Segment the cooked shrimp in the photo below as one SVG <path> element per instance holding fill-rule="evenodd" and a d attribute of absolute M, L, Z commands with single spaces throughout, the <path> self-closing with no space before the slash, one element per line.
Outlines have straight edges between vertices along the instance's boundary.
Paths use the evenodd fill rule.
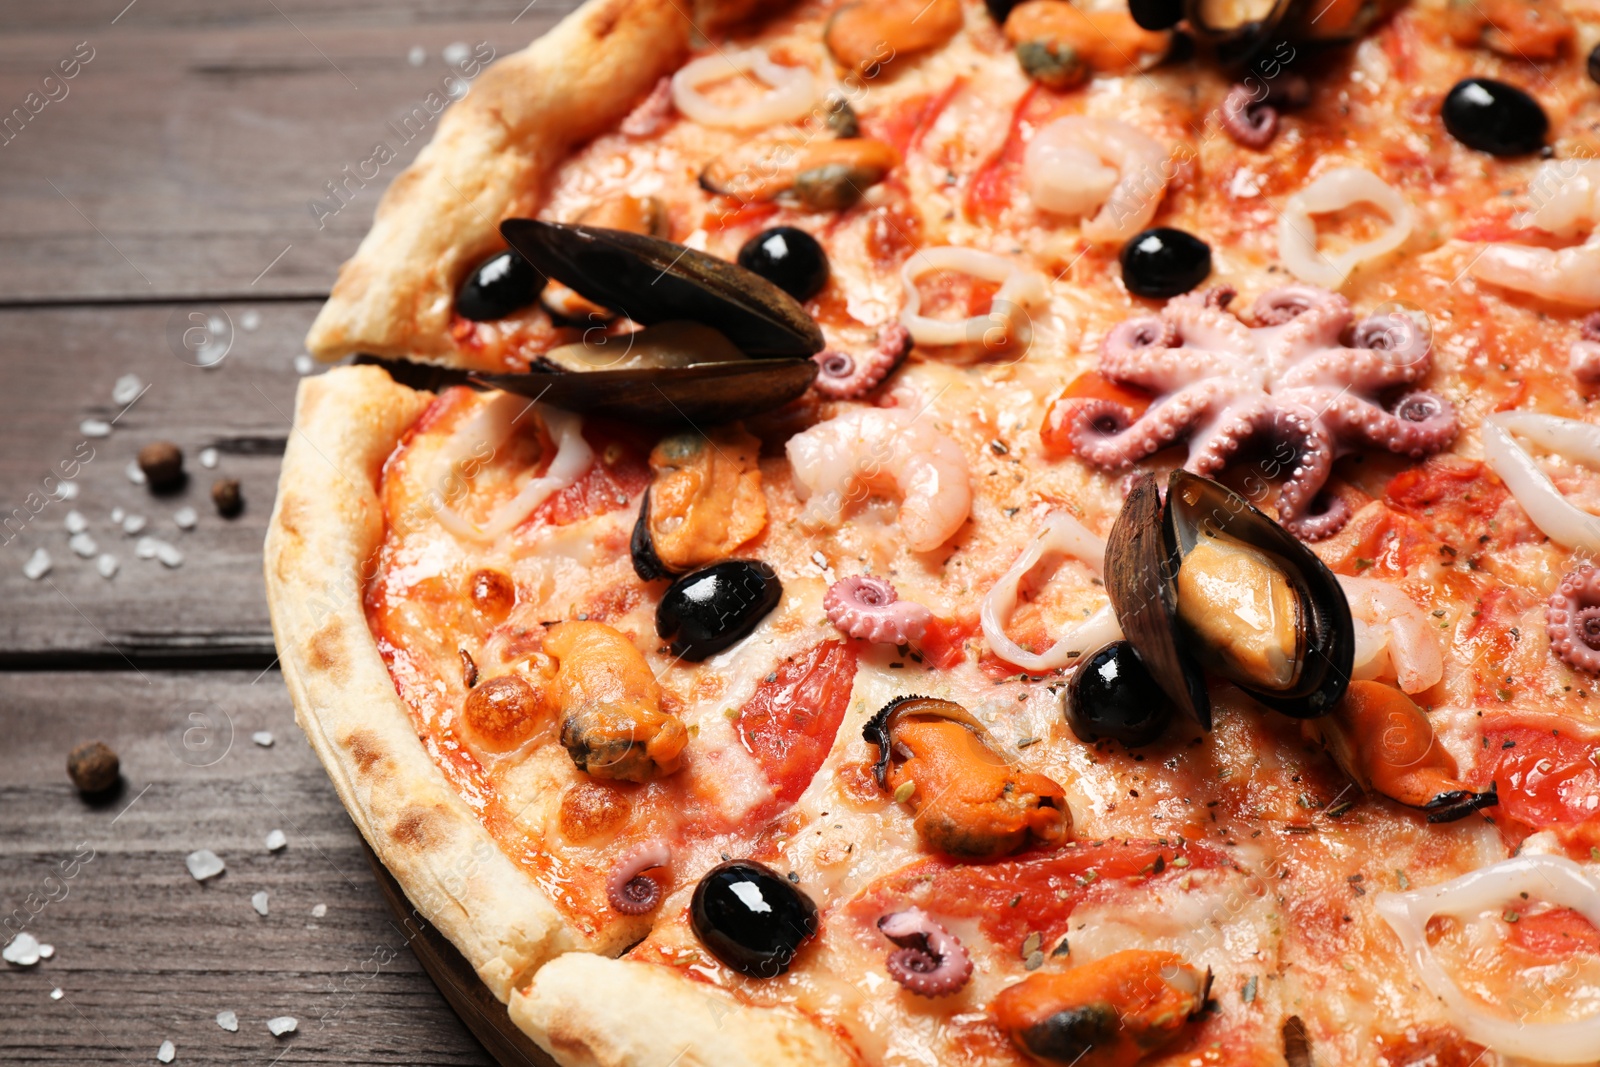
<path fill-rule="evenodd" d="M 1428 617 L 1402 590 L 1384 581 L 1340 575 L 1339 580 L 1348 600 L 1354 624 L 1356 647 L 1352 676 L 1359 679 L 1394 678 L 1407 694 L 1421 692 L 1437 684 L 1443 676 L 1443 662 L 1438 640 Z"/>
<path fill-rule="evenodd" d="M 849 411 L 792 437 L 786 445 L 800 499 L 807 502 L 800 521 L 811 527 L 836 526 L 842 521 L 847 503 L 871 490 L 891 483 L 902 496 L 898 520 L 912 550 L 929 551 L 944 543 L 967 519 L 971 503 L 969 468 L 964 453 L 950 438 L 936 430 L 928 420 L 898 409 L 869 408 Z"/>
<path fill-rule="evenodd" d="M 1044 125 L 1028 144 L 1024 157 L 1024 176 L 1031 201 L 1042 210 L 1067 215 L 1086 215 L 1097 208 L 1098 212 L 1082 223 L 1081 234 L 1092 242 L 1122 243 L 1149 225 L 1164 194 L 1173 169 L 1166 150 L 1157 140 L 1125 122 L 1079 116 L 1064 116 Z"/>
<path fill-rule="evenodd" d="M 1589 228 L 1589 239 L 1583 244 L 1558 250 L 1509 242 L 1490 244 L 1470 267 L 1474 277 L 1492 284 L 1557 302 L 1586 307 L 1600 307 L 1600 229 L 1594 229 L 1600 221 L 1600 161 L 1563 160 L 1544 163 L 1529 184 L 1529 195 L 1535 206 L 1516 220 L 1523 228 L 1537 228 L 1560 238 L 1574 238 Z"/>

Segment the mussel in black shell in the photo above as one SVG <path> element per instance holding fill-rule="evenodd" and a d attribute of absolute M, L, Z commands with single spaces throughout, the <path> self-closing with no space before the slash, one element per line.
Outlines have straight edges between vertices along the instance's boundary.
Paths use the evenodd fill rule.
<path fill-rule="evenodd" d="M 1398 6 L 1397 0 L 1184 0 L 1190 28 L 1200 42 L 1210 47 L 1220 63 L 1230 66 L 1244 65 L 1259 58 L 1255 71 L 1267 80 L 1276 77 L 1280 67 L 1295 58 L 1293 48 L 1270 47 L 1288 42 L 1331 43 L 1350 40 L 1368 31 L 1376 22 Z"/>
<path fill-rule="evenodd" d="M 1298 719 L 1328 714 L 1347 688 L 1354 657 L 1354 632 L 1348 604 L 1335 576 L 1305 545 L 1242 498 L 1217 482 L 1180 470 L 1171 475 L 1165 504 L 1161 504 L 1154 476 L 1145 475 L 1135 484 L 1109 537 L 1105 568 L 1108 592 L 1125 634 L 1159 685 L 1180 708 L 1209 730 L 1211 710 L 1203 676 L 1208 671 L 1231 681 L 1263 703 Z"/>

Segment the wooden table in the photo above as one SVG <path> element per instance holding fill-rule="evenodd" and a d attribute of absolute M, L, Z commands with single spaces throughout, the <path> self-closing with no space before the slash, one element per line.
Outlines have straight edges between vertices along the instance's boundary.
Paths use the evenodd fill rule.
<path fill-rule="evenodd" d="M 500 56 L 524 46 L 574 5 L 565 0 L 96 0 L 50 5 L 8 0 L 0 6 L 0 366 L 8 414 L 0 434 L 0 915 L 0 944 L 22 929 L 55 947 L 55 956 L 27 969 L 0 963 L 0 1061 L 8 1063 L 153 1063 L 164 1039 L 175 1043 L 177 1064 L 485 1064 L 491 1062 L 422 972 L 383 904 L 354 829 L 297 726 L 278 671 L 263 594 L 260 552 L 290 418 L 304 334 L 335 273 L 367 228 L 380 191 L 431 135 L 431 126 L 406 143 L 400 121 L 434 92 L 459 91 L 444 57 L 450 44 L 488 42 Z M 81 801 L 64 773 L 69 749 L 98 738 L 121 753 L 125 787 L 104 804 Z M 192 477 L 182 494 L 156 499 L 125 474 L 139 446 L 163 438 L 181 445 Z M 148 518 L 147 531 L 182 551 L 178 568 L 134 556 L 136 540 L 111 523 L 114 508 Z M 69 548 L 66 521 L 73 510 L 121 568 L 109 581 Z M 247 510 L 230 522 L 214 512 L 207 491 L 219 475 L 241 480 Z M 208 847 L 228 864 L 223 876 L 196 883 L 183 857 Z M 130 373 L 146 387 L 130 405 L 113 402 L 114 384 Z M 44 579 L 24 578 L 24 562 L 40 547 L 55 559 Z M 76 500 L 50 496 L 63 461 L 75 471 Z M 366 164 L 381 141 L 400 157 L 375 173 Z M 185 504 L 199 511 L 198 528 L 180 531 L 172 515 Z M 272 1037 L 267 1018 L 296 1016 L 296 1033 Z M 109 437 L 87 436 L 84 421 L 113 422 Z M 264 846 L 274 828 L 289 837 L 280 853 Z M 238 1014 L 237 1033 L 216 1025 L 223 1010 Z M 220 457 L 213 471 L 197 462 L 207 447 Z M 204 369 L 195 350 L 226 357 Z M 266 917 L 250 900 L 267 892 Z"/>

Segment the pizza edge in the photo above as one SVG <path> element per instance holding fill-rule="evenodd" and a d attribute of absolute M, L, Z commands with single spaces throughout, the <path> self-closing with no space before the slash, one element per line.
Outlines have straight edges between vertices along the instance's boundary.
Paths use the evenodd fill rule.
<path fill-rule="evenodd" d="M 342 267 L 329 297 L 306 336 L 308 351 L 328 363 L 359 353 L 446 366 L 471 367 L 452 338 L 450 327 L 454 290 L 469 267 L 505 246 L 496 226 L 520 198 L 535 190 L 575 147 L 614 127 L 661 78 L 677 69 L 688 55 L 692 35 L 738 22 L 760 6 L 760 0 L 701 0 L 681 5 L 673 0 L 588 0 L 528 47 L 491 63 L 464 99 L 445 110 L 435 137 L 384 192 L 367 235 Z"/>

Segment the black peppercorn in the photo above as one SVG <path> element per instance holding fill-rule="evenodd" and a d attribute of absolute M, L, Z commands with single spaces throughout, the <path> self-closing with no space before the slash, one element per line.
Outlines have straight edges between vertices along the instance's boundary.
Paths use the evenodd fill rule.
<path fill-rule="evenodd" d="M 116 753 L 103 743 L 99 741 L 80 745 L 69 754 L 67 766 L 70 777 L 76 787 L 85 794 L 97 794 L 106 792 L 117 783 L 120 771 L 120 762 Z"/>

